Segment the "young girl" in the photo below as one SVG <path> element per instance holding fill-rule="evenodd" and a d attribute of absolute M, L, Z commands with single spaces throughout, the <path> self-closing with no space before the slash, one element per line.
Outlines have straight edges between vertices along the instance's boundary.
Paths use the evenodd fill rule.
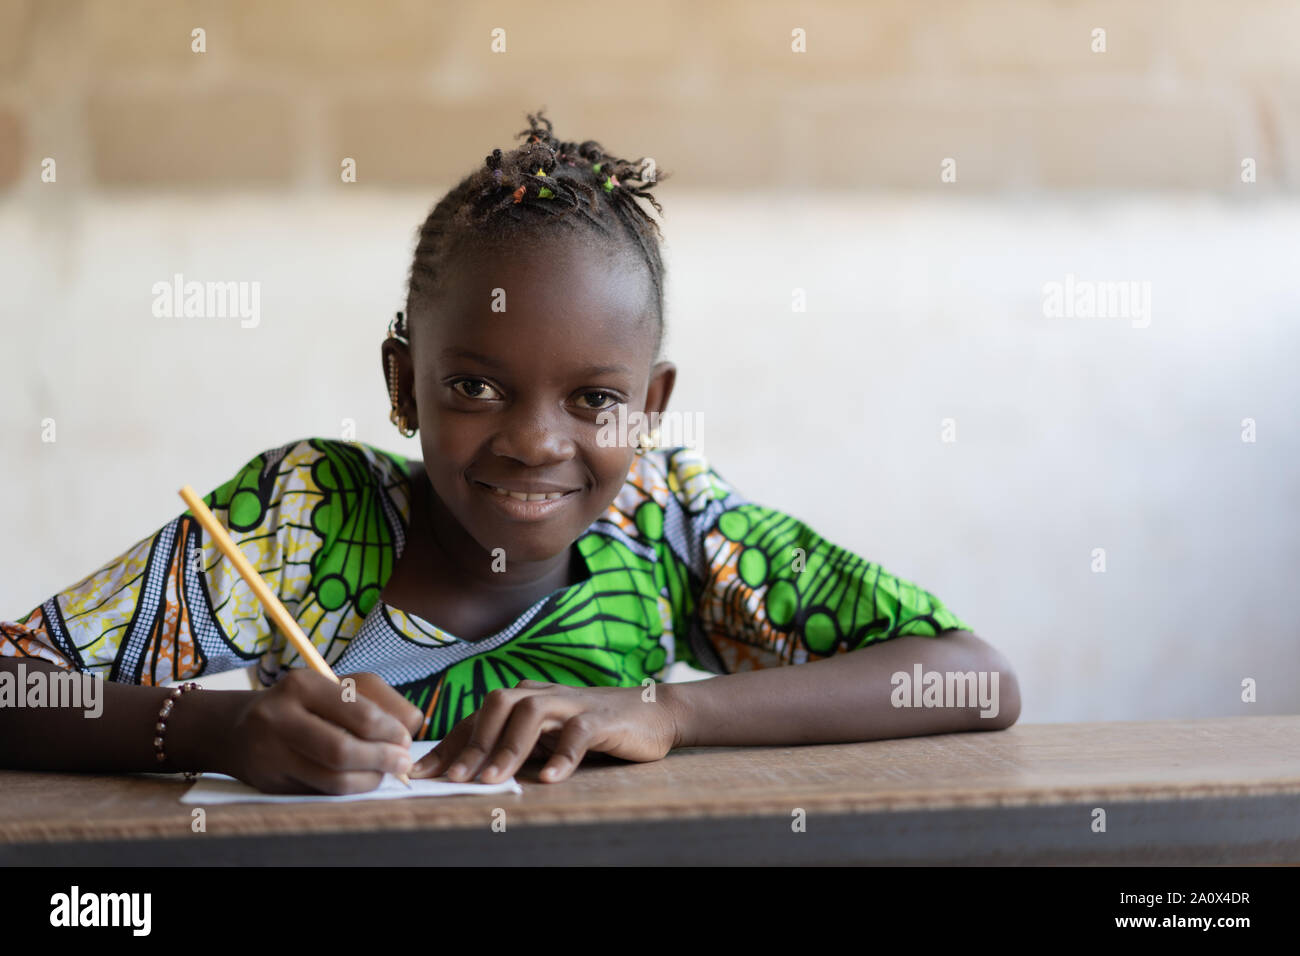
<path fill-rule="evenodd" d="M 356 792 L 377 787 L 384 771 L 497 783 L 531 757 L 548 757 L 539 779 L 561 781 L 592 751 L 635 761 L 659 760 L 675 747 L 858 741 L 1011 726 L 1019 715 L 1018 685 L 1006 661 L 931 594 L 824 539 L 793 516 L 747 501 L 691 447 L 657 448 L 650 433 L 609 442 L 609 413 L 652 422 L 668 408 L 676 367 L 661 359 L 664 272 L 657 225 L 636 200 L 658 205 L 646 165 L 608 156 L 596 142 L 561 142 L 539 112 L 517 150 L 497 150 L 438 203 L 422 226 L 405 304 L 380 349 L 393 422 L 404 435 L 420 434 L 422 462 L 360 443 L 311 437 L 260 453 L 204 499 L 337 674 L 356 675 L 356 699 L 305 667 L 228 561 L 187 511 L 110 563 L 17 620 L 0 625 L 0 668 L 32 672 L 70 669 L 103 677 L 104 720 L 86 720 L 69 708 L 0 708 L 0 755 L 7 767 L 226 772 L 268 791 Z M 994 675 L 995 707 L 920 697 L 897 678 L 932 671 Z M 253 664 L 266 691 L 196 691 L 162 685 Z M 658 683 L 676 661 L 723 676 L 701 681 Z M 444 741 L 412 769 L 408 756 L 411 737 Z"/>

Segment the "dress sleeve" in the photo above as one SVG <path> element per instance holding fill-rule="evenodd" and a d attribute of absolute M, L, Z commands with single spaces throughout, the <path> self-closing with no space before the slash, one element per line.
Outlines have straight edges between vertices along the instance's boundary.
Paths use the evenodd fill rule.
<path fill-rule="evenodd" d="M 673 498 L 665 512 L 666 536 L 685 571 L 686 584 L 676 589 L 677 659 L 718 674 L 799 663 L 826 657 L 903 635 L 934 635 L 971 628 L 930 592 L 833 543 L 792 515 L 748 501 L 696 450 L 681 448 L 668 451 L 665 470 Z"/>
<path fill-rule="evenodd" d="M 254 593 L 187 510 L 86 577 L 59 592 L 18 620 L 0 622 L 0 655 L 33 657 L 123 683 L 157 685 L 248 666 L 272 648 L 273 629 Z M 308 588 L 311 545 L 299 530 L 305 502 L 294 487 L 295 464 L 312 457 L 308 439 L 260 453 L 203 499 L 246 557 L 294 614 Z"/>

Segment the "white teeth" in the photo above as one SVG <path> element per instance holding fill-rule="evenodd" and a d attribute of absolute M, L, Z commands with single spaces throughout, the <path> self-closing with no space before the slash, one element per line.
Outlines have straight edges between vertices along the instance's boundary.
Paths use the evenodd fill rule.
<path fill-rule="evenodd" d="M 510 491 L 494 486 L 488 486 L 496 495 L 506 496 L 525 501 L 536 501 L 557 499 L 562 497 L 567 493 L 531 494 L 527 494 Z"/>

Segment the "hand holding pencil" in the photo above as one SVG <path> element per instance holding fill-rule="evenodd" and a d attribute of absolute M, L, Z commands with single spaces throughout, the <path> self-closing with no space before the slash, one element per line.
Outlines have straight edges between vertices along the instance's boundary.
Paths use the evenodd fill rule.
<path fill-rule="evenodd" d="M 253 716 L 252 725 L 280 723 L 297 735 L 297 745 L 279 753 L 276 764 L 295 763 L 280 775 L 289 781 L 317 785 L 327 778 L 368 767 L 372 773 L 376 765 L 375 747 L 387 747 L 386 760 L 408 768 L 411 736 L 422 720 L 421 712 L 375 675 L 356 674 L 357 692 L 355 701 L 344 701 L 342 695 L 295 669 L 274 690 L 284 685 L 283 697 L 292 697 L 294 701 L 270 701 Z M 339 685 L 341 681 L 299 627 L 296 621 L 237 547 L 229 534 L 188 484 L 179 491 L 194 516 L 254 592 L 276 626 L 293 645 L 312 671 Z M 390 769 L 404 785 L 411 786 L 406 772 Z M 372 742 L 366 731 L 378 725 L 384 728 Z M 360 739 L 355 742 L 338 737 L 339 729 Z M 394 744 L 405 753 L 396 754 Z M 322 719 L 311 724 L 311 717 Z M 319 726 L 327 721 L 332 727 Z"/>

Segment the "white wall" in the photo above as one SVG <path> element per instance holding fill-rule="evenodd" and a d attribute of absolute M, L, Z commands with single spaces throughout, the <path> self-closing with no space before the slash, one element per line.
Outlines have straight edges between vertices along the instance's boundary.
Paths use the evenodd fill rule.
<path fill-rule="evenodd" d="M 932 590 L 1010 657 L 1021 679 L 1024 721 L 1149 719 L 1295 712 L 1300 706 L 1300 630 L 1290 597 L 1300 565 L 1300 469 L 1295 366 L 1300 347 L 1300 201 L 1271 197 L 1268 204 L 1170 196 L 988 199 L 849 195 L 716 197 L 664 187 L 670 303 L 668 354 L 680 367 L 673 407 L 704 414 L 705 447 L 717 468 L 752 499 L 800 516 L 825 536 Z M 256 452 L 305 435 L 338 435 L 342 418 L 356 419 L 359 439 L 418 456 L 389 424 L 377 346 L 401 301 L 414 232 L 436 195 L 312 195 L 35 199 L 0 200 L 0 350 L 0 415 L 7 452 L 1 479 L 0 619 L 14 619 L 181 512 L 180 485 L 210 490 Z M 261 325 L 242 330 L 237 319 L 154 319 L 151 286 L 178 271 L 190 279 L 261 281 Z M 1046 319 L 1042 284 L 1065 278 L 1150 281 L 1153 317 L 1145 329 L 1123 319 Z M 1240 703 L 1240 682 L 1259 681 L 1259 703 Z M 791 289 L 807 290 L 808 312 L 791 313 Z M 57 442 L 41 442 L 41 419 L 57 420 Z M 1258 442 L 1242 443 L 1241 420 L 1256 419 Z M 1106 548 L 1107 572 L 1089 570 L 1095 547 Z M 957 442 L 940 441 L 942 419 L 956 420 Z"/>

